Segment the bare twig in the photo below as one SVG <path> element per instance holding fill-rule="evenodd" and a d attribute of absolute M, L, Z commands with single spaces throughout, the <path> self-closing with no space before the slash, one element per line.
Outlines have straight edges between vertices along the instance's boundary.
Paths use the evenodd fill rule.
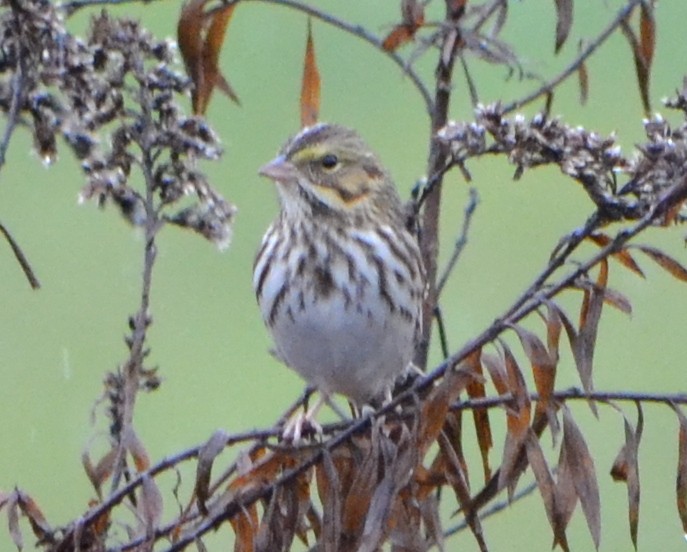
<path fill-rule="evenodd" d="M 437 296 L 441 296 L 440 295 L 457 263 L 467 243 L 468 232 L 471 224 L 474 213 L 479 202 L 479 197 L 475 187 L 469 188 L 469 196 L 468 201 L 464 209 L 464 215 L 462 227 L 457 239 L 451 256 L 437 284 Z"/>
<path fill-rule="evenodd" d="M 9 244 L 29 283 L 33 289 L 40 289 L 40 284 L 32 269 L 28 260 L 18 244 L 14 239 L 10 233 L 2 223 L 0 223 L 0 231 L 3 235 Z"/>
<path fill-rule="evenodd" d="M 427 277 L 428 289 L 423 308 L 423 330 L 414 361 L 415 365 L 422 369 L 426 367 L 435 306 L 437 302 L 436 280 L 437 276 L 437 263 L 439 244 L 439 230 L 441 195 L 441 183 L 449 154 L 447 147 L 436 137 L 437 131 L 447 124 L 452 88 L 452 79 L 455 60 L 460 48 L 461 42 L 459 23 L 464 14 L 463 4 L 446 0 L 445 28 L 439 47 L 439 60 L 437 65 L 434 109 L 431 114 L 430 145 L 427 174 L 436 178 L 429 192 L 419 199 L 425 202 L 422 217 L 422 232 L 420 238 L 420 246 Z"/>

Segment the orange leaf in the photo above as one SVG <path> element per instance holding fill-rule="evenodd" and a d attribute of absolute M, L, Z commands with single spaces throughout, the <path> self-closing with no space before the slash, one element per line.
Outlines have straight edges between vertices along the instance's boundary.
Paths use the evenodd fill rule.
<path fill-rule="evenodd" d="M 404 24 L 400 24 L 395 27 L 392 30 L 383 40 L 382 47 L 385 51 L 393 52 L 394 51 L 404 44 L 412 40 L 414 34 L 411 28 L 410 28 Z"/>
<path fill-rule="evenodd" d="M 519 337 L 524 350 L 531 364 L 535 385 L 540 398 L 536 405 L 535 414 L 541 416 L 547 416 L 552 432 L 555 436 L 558 427 L 556 421 L 555 413 L 551 400 L 555 385 L 556 369 L 556 361 L 551 355 L 540 339 L 533 333 L 520 326 L 516 325 L 512 327 Z M 560 318 L 559 320 L 558 333 L 560 333 Z"/>
<path fill-rule="evenodd" d="M 402 0 L 401 4 L 402 22 L 394 27 L 392 30 L 382 42 L 382 48 L 387 51 L 392 52 L 413 39 L 417 31 L 424 23 L 424 4 L 415 0 Z"/>
<path fill-rule="evenodd" d="M 600 503 L 599 490 L 593 460 L 583 436 L 568 409 L 564 407 L 563 416 L 563 439 L 562 446 L 565 450 L 570 475 L 576 494 L 580 501 L 594 545 L 598 549 L 600 541 Z"/>
<path fill-rule="evenodd" d="M 301 115 L 301 127 L 313 126 L 318 120 L 320 104 L 320 76 L 316 61 L 312 31 L 311 21 L 308 19 L 308 31 L 304 61 L 304 66 L 300 101 Z"/>
<path fill-rule="evenodd" d="M 491 469 L 489 463 L 489 451 L 493 446 L 493 442 L 489 420 L 488 409 L 482 408 L 474 408 L 472 411 L 474 424 L 482 461 L 485 482 L 489 480 L 491 476 Z M 472 399 L 478 399 L 486 396 L 484 382 L 482 378 L 483 372 L 480 360 L 481 354 L 481 349 L 476 349 L 465 361 L 466 367 L 479 376 L 469 383 L 466 388 L 468 396 Z"/>
<path fill-rule="evenodd" d="M 687 269 L 677 261 L 665 253 L 658 249 L 647 245 L 635 245 L 632 247 L 635 247 L 643 252 L 673 276 L 679 280 L 687 282 Z"/>
<path fill-rule="evenodd" d="M 219 55 L 225 39 L 226 30 L 234 10 L 237 4 L 231 4 L 221 8 L 213 16 L 209 27 L 204 45 L 203 54 L 204 55 L 203 64 L 207 80 L 214 84 L 234 102 L 240 104 L 238 97 L 229 83 L 219 70 Z M 209 102 L 210 94 L 211 90 L 208 94 L 206 103 Z"/>
<path fill-rule="evenodd" d="M 650 69 L 653 59 L 655 47 L 656 33 L 653 2 L 648 0 L 640 4 L 641 8 L 640 13 L 640 37 L 639 39 L 641 55 L 645 66 Z"/>
<path fill-rule="evenodd" d="M 555 0 L 557 16 L 556 27 L 556 31 L 555 52 L 558 53 L 568 37 L 572 25 L 573 17 L 573 4 L 572 0 Z"/>
<path fill-rule="evenodd" d="M 624 248 L 619 251 L 611 255 L 614 259 L 633 272 L 644 278 L 645 277 L 644 273 L 626 248 Z M 610 244 L 613 240 L 611 237 L 606 234 L 600 232 L 597 232 L 587 237 L 600 247 L 605 247 Z"/>
<path fill-rule="evenodd" d="M 420 451 L 420 456 L 423 456 L 429 446 L 435 441 L 445 422 L 447 413 L 452 403 L 456 400 L 460 393 L 475 377 L 473 373 L 463 368 L 448 370 L 442 382 L 432 390 L 431 394 L 424 402 L 421 415 L 421 423 L 417 447 Z"/>
<path fill-rule="evenodd" d="M 177 28 L 177 39 L 182 57 L 188 74 L 193 82 L 192 101 L 194 113 L 199 114 L 205 114 L 213 90 L 216 85 L 234 101 L 238 104 L 238 98 L 225 78 L 221 75 L 218 64 L 221 47 L 224 41 L 227 27 L 236 4 L 227 5 L 216 10 L 209 16 L 209 27 L 205 33 L 206 22 L 208 17 L 203 9 L 208 0 L 189 0 L 182 8 Z"/>
<path fill-rule="evenodd" d="M 254 502 L 251 506 L 244 507 L 235 515 L 230 517 L 229 520 L 236 536 L 234 548 L 234 552 L 253 552 L 256 548 L 255 543 L 257 535 L 257 530 L 260 525 L 256 506 Z"/>

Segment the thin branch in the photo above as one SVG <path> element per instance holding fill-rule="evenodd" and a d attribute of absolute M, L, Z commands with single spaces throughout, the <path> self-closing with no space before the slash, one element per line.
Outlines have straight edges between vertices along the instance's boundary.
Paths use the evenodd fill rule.
<path fill-rule="evenodd" d="M 434 109 L 431 115 L 431 122 L 429 143 L 430 147 L 426 174 L 431 175 L 435 178 L 430 191 L 426 191 L 420 199 L 418 206 L 424 201 L 421 226 L 420 248 L 427 279 L 428 291 L 423 305 L 422 320 L 422 334 L 417 347 L 414 361 L 415 365 L 424 370 L 426 368 L 432 329 L 432 322 L 437 301 L 436 281 L 439 244 L 439 227 L 441 207 L 441 185 L 450 152 L 447 147 L 437 138 L 437 132 L 447 124 L 452 92 L 452 84 L 455 61 L 462 44 L 462 38 L 459 24 L 464 14 L 464 4 L 445 0 L 445 24 L 441 41 L 439 45 L 439 59 L 437 64 Z"/>
<path fill-rule="evenodd" d="M 442 356 L 445 360 L 449 355 L 449 349 L 447 335 L 443 318 L 443 314 L 438 304 L 435 308 L 434 318 L 437 324 L 437 329 L 438 331 L 440 344 L 442 352 Z"/>
<path fill-rule="evenodd" d="M 573 387 L 566 390 L 552 392 L 551 398 L 563 402 L 573 400 L 590 400 L 602 402 L 630 402 L 676 404 L 687 404 L 687 393 L 659 393 L 616 391 L 594 391 L 590 393 L 586 393 L 581 389 Z M 464 400 L 452 405 L 452 410 L 490 409 L 506 405 L 513 401 L 513 396 L 509 393 L 503 395 Z M 530 393 L 528 396 L 529 400 L 535 402 L 541 400 L 539 393 Z"/>
<path fill-rule="evenodd" d="M 15 257 L 23 271 L 29 283 L 33 289 L 38 289 L 41 287 L 39 282 L 32 269 L 28 260 L 18 244 L 14 239 L 10 233 L 2 223 L 0 223 L 0 231 L 10 245 Z"/>
<path fill-rule="evenodd" d="M 457 263 L 462 252 L 467 244 L 468 233 L 474 213 L 479 202 L 479 196 L 475 187 L 469 188 L 469 196 L 468 201 L 464 209 L 464 215 L 462 227 L 458 237 L 455 243 L 454 249 L 445 269 L 438 281 L 437 288 L 437 297 L 441 295 L 442 291 Z"/>
<path fill-rule="evenodd" d="M 518 109 L 549 93 L 578 70 L 583 63 L 614 33 L 631 14 L 633 10 L 639 6 L 644 0 L 630 0 L 630 2 L 620 9 L 617 15 L 601 33 L 582 50 L 575 60 L 566 67 L 560 74 L 546 82 L 538 89 L 523 97 L 508 104 L 503 107 L 503 113 L 506 114 Z"/>

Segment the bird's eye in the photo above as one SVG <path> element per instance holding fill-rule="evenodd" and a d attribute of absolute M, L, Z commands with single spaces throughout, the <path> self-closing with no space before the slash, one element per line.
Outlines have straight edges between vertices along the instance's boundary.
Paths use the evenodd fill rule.
<path fill-rule="evenodd" d="M 322 157 L 321 162 L 322 167 L 328 170 L 332 170 L 338 165 L 339 161 L 337 156 L 333 154 L 327 154 Z"/>

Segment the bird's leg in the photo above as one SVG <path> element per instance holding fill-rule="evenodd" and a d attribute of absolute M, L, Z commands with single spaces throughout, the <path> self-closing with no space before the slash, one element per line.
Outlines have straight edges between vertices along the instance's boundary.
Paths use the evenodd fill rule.
<path fill-rule="evenodd" d="M 282 437 L 284 441 L 295 443 L 300 441 L 303 435 L 309 433 L 322 434 L 322 427 L 315 419 L 322 406 L 326 403 L 331 404 L 328 394 L 320 391 L 320 396 L 314 405 L 306 411 L 299 412 L 289 420 L 286 423 L 282 432 Z"/>

